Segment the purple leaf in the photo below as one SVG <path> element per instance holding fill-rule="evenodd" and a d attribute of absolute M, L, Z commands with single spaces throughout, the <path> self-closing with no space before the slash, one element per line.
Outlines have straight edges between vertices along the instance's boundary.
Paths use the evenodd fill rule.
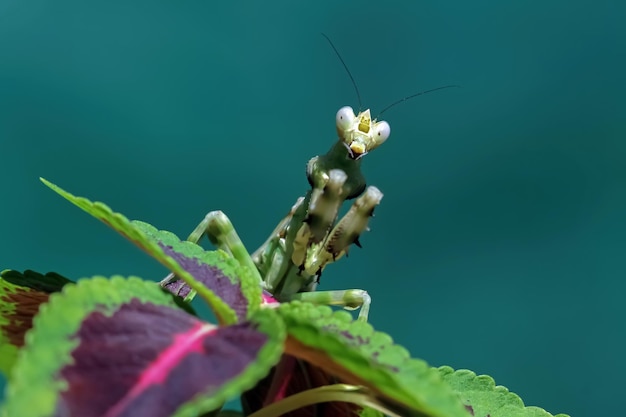
<path fill-rule="evenodd" d="M 61 395 L 57 408 L 58 414 L 85 417 L 106 417 L 138 416 L 167 417 L 174 413 L 179 406 L 187 402 L 200 393 L 210 397 L 225 383 L 241 374 L 246 367 L 256 359 L 259 349 L 268 341 L 268 336 L 256 330 L 255 325 L 249 322 L 221 328 L 203 322 L 179 310 L 153 304 L 143 304 L 136 299 L 123 305 L 110 316 L 96 310 L 86 317 L 74 338 L 79 343 L 72 352 L 73 363 L 60 370 L 60 377 L 67 382 L 67 389 Z"/>

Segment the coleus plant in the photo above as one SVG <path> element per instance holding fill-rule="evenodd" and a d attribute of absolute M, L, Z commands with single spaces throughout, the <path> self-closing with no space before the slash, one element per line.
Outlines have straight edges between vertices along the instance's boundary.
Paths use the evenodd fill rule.
<path fill-rule="evenodd" d="M 412 357 L 387 334 L 374 330 L 367 322 L 371 299 L 365 290 L 315 291 L 324 267 L 342 257 L 365 230 L 369 219 L 383 195 L 375 186 L 366 187 L 360 167 L 363 156 L 387 140 L 390 130 L 387 122 L 372 120 L 369 110 L 356 114 L 347 106 L 337 112 L 336 123 L 339 140 L 326 155 L 313 158 L 306 167 L 310 188 L 305 197 L 300 198 L 262 246 L 250 255 L 225 214 L 219 211 L 209 213 L 185 241 L 141 221 L 131 221 L 104 204 L 73 195 L 42 179 L 48 187 L 123 235 L 172 272 L 159 284 L 136 277 L 89 277 L 74 281 L 55 273 L 6 270 L 0 274 L 0 369 L 8 379 L 5 404 L 0 408 L 1 417 L 81 417 L 314 416 L 533 417 L 553 416 L 539 407 L 525 407 L 521 399 L 486 376 L 444 366 L 437 368 Z M 197 316 L 190 303 L 198 294 L 217 318 L 212 324 Z M 243 411 L 222 410 L 225 402 L 239 396 Z M 196 244 L 205 233 L 218 250 L 208 251 Z M 346 215 L 337 221 L 339 208 L 348 199 L 356 199 Z M 346 311 L 331 310 L 331 305 L 360 310 L 356 319 Z"/>

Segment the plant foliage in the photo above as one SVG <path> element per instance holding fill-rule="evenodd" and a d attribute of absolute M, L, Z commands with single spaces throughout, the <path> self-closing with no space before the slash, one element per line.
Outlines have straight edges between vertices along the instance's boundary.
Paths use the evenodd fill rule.
<path fill-rule="evenodd" d="M 54 191 L 122 234 L 171 271 L 177 278 L 164 288 L 136 277 L 86 277 L 75 282 L 55 273 L 3 271 L 0 278 L 0 370 L 8 376 L 7 399 L 0 412 L 2 417 L 44 417 L 49 416 L 92 417 L 190 417 L 210 415 L 296 416 L 358 414 L 364 416 L 385 415 L 445 417 L 551 417 L 547 411 L 536 407 L 525 407 L 521 399 L 486 376 L 447 367 L 435 368 L 413 357 L 386 334 L 344 312 L 299 301 L 276 303 L 250 272 L 223 251 L 206 251 L 199 246 L 139 221 L 131 221 L 104 204 L 77 197 L 44 180 Z M 218 323 L 209 323 L 197 317 L 187 303 L 196 292 L 216 315 Z M 225 402 L 241 395 L 244 412 L 221 411 Z"/>

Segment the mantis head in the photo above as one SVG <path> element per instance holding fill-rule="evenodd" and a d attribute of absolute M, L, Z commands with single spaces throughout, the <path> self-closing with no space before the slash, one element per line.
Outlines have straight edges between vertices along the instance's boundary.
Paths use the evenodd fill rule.
<path fill-rule="evenodd" d="M 338 110 L 336 117 L 336 126 L 340 141 L 345 145 L 348 150 L 348 154 L 351 159 L 357 160 L 369 152 L 382 144 L 390 136 L 390 127 L 388 122 L 372 120 L 369 109 L 360 112 L 356 115 L 351 107 L 345 106 Z"/>

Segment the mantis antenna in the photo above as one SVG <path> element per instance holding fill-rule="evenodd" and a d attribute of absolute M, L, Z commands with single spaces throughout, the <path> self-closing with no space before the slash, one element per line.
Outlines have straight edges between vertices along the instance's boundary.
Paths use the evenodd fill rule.
<path fill-rule="evenodd" d="M 418 96 L 421 95 L 443 89 L 455 87 L 460 88 L 460 85 L 445 85 L 447 86 L 443 86 L 428 90 L 423 91 L 407 96 L 396 101 L 387 106 L 381 111 L 378 114 L 376 118 L 380 117 L 384 112 L 398 104 L 402 102 Z"/>
<path fill-rule="evenodd" d="M 447 85 L 432 89 L 419 92 L 402 98 L 386 106 L 383 110 L 379 112 L 375 119 L 378 119 L 383 113 L 396 105 L 400 103 L 418 96 L 439 90 L 455 87 L 458 88 L 461 86 L 457 85 Z M 322 33 L 322 34 L 327 40 L 339 59 L 348 74 L 357 94 L 358 101 L 359 107 L 359 111 L 362 107 L 361 96 L 357 85 L 348 67 L 335 46 L 331 40 L 326 34 Z"/>
<path fill-rule="evenodd" d="M 348 67 L 341 56 L 337 49 L 331 40 L 326 34 L 322 33 L 322 34 L 327 40 L 339 59 L 348 74 L 355 89 L 357 96 L 359 107 L 359 111 L 361 110 L 362 106 L 361 98 L 359 90 L 355 81 Z"/>

